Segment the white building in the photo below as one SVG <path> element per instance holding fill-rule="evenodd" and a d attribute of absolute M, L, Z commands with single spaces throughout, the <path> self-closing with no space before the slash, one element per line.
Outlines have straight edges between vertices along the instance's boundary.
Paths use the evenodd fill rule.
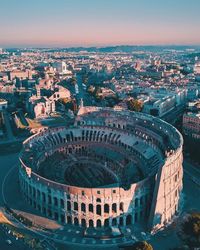
<path fill-rule="evenodd" d="M 3 110 L 7 109 L 7 101 L 4 99 L 0 99 L 0 111 L 4 111 Z"/>

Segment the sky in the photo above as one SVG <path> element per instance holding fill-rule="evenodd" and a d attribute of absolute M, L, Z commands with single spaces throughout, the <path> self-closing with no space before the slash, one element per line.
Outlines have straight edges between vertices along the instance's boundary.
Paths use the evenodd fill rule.
<path fill-rule="evenodd" d="M 200 45 L 200 0 L 0 0 L 0 47 L 61 47 L 84 46 L 129 45 L 182 45 Z"/>

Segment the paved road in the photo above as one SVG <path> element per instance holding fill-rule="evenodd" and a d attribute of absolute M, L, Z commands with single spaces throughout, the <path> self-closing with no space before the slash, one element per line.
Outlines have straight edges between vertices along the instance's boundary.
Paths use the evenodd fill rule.
<path fill-rule="evenodd" d="M 79 106 L 80 104 L 81 99 L 83 100 L 84 104 L 84 106 L 92 105 L 92 99 L 91 97 L 86 90 L 87 89 L 84 89 L 82 81 L 82 76 L 78 74 L 77 75 L 76 79 L 77 79 L 78 90 L 78 94 L 76 96 L 77 102 Z"/>
<path fill-rule="evenodd" d="M 0 206 L 3 206 L 4 202 L 3 201 L 2 187 L 3 181 L 5 177 L 9 171 L 13 166 L 14 165 L 18 162 L 18 153 L 14 154 L 12 154 L 0 156 Z"/>
<path fill-rule="evenodd" d="M 10 123 L 10 116 L 8 112 L 6 111 L 3 112 L 4 119 L 6 130 L 7 139 L 8 141 L 15 140 L 15 137 L 14 137 Z"/>
<path fill-rule="evenodd" d="M 3 184 L 5 177 L 16 163 L 18 158 L 18 154 L 12 154 L 8 155 L 0 156 L 0 211 L 4 203 L 3 194 L 2 190 Z M 0 225 L 0 249 L 3 250 L 12 249 L 10 250 L 15 250 L 28 249 L 24 247 L 23 243 L 19 242 L 15 242 L 17 241 L 10 235 L 5 233 L 5 231 Z M 7 243 L 6 242 L 7 239 L 10 239 L 12 242 L 11 246 Z"/>
<path fill-rule="evenodd" d="M 0 227 L 0 249 L 3 250 L 27 250 L 27 247 L 23 245 L 20 241 L 17 241 L 14 237 L 13 238 L 10 234 L 6 233 L 6 231 Z M 7 240 L 10 240 L 11 242 L 11 244 L 8 244 Z"/>

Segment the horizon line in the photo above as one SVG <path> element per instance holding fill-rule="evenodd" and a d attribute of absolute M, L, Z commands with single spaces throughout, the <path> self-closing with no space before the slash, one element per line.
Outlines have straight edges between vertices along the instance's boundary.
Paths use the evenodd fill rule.
<path fill-rule="evenodd" d="M 97 48 L 116 47 L 124 46 L 135 47 L 167 47 L 167 46 L 171 47 L 175 46 L 196 47 L 200 47 L 200 43 L 198 44 L 188 44 L 182 43 L 184 44 L 179 43 L 173 44 L 161 44 L 157 43 L 159 44 L 116 44 L 94 45 L 66 45 L 68 46 L 62 45 L 27 45 L 19 44 L 15 46 L 9 46 L 1 45 L 0 43 L 0 48 L 7 49 L 43 49 L 47 48 L 56 49 L 60 49 L 77 48 Z"/>

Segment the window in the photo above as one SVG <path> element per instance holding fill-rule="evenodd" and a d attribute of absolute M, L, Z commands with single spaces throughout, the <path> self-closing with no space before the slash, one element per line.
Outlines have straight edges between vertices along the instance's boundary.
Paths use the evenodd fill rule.
<path fill-rule="evenodd" d="M 109 213 L 109 206 L 110 205 L 106 204 L 104 206 L 104 213 Z"/>
<path fill-rule="evenodd" d="M 116 190 L 113 190 L 113 193 L 116 193 Z"/>
<path fill-rule="evenodd" d="M 78 203 L 76 202 L 74 202 L 74 210 L 78 211 Z"/>
<path fill-rule="evenodd" d="M 97 194 L 100 194 L 100 191 L 98 189 Z"/>
<path fill-rule="evenodd" d="M 101 216 L 101 206 L 99 205 L 97 205 L 96 210 L 96 214 Z"/>
<path fill-rule="evenodd" d="M 115 214 L 117 211 L 117 205 L 118 204 L 114 203 L 112 205 L 112 210 Z"/>
<path fill-rule="evenodd" d="M 124 203 L 122 201 L 120 204 L 120 209 L 123 213 L 124 209 Z"/>
<path fill-rule="evenodd" d="M 81 206 L 81 211 L 84 212 L 86 211 L 86 207 L 84 203 L 82 203 Z"/>
<path fill-rule="evenodd" d="M 89 212 L 93 212 L 93 204 L 89 204 Z"/>

